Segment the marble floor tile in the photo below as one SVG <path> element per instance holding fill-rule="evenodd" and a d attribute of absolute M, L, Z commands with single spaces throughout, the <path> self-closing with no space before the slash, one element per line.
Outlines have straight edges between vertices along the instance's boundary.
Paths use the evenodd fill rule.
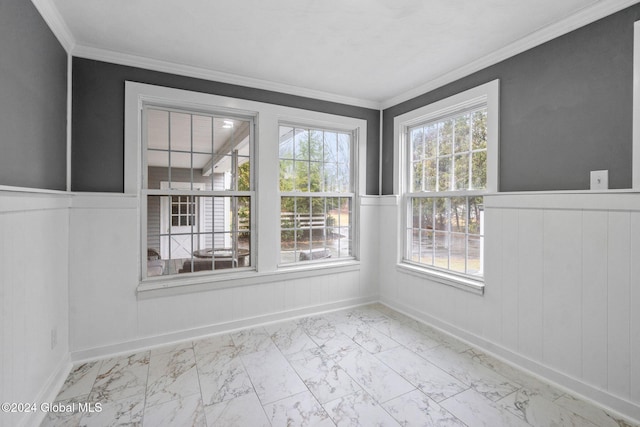
<path fill-rule="evenodd" d="M 270 336 L 264 328 L 262 327 L 258 328 L 247 329 L 230 334 L 236 347 L 239 351 L 241 355 L 253 353 L 267 350 L 275 346 Z"/>
<path fill-rule="evenodd" d="M 469 388 L 469 387 L 450 375 L 421 357 L 409 350 L 404 348 L 397 348 L 383 353 L 379 353 L 376 357 L 404 378 L 414 386 L 423 392 L 433 400 L 439 402 L 445 399 L 461 392 Z"/>
<path fill-rule="evenodd" d="M 249 426 L 254 427 L 272 427 L 258 398 L 255 393 L 250 393 L 245 395 L 219 403 L 214 404 L 209 406 L 205 406 L 204 410 L 208 427 L 245 427 Z"/>
<path fill-rule="evenodd" d="M 273 426 L 288 426 L 305 427 L 309 426 L 326 427 L 332 427 L 335 425 L 325 410 L 316 400 L 312 394 L 308 392 L 303 392 L 273 403 L 265 405 L 264 409 Z"/>
<path fill-rule="evenodd" d="M 103 362 L 89 397 L 91 401 L 106 403 L 106 402 L 120 400 L 125 398 L 144 394 L 146 390 L 149 362 L 149 351 L 140 353 L 108 359 Z"/>
<path fill-rule="evenodd" d="M 547 383 L 543 382 L 521 370 L 520 370 L 485 353 L 475 349 L 469 349 L 464 353 L 470 356 L 475 361 L 497 372 L 508 379 L 513 383 L 545 398 L 552 401 L 562 396 L 563 392 Z"/>
<path fill-rule="evenodd" d="M 193 341 L 184 341 L 186 342 L 176 343 L 151 349 L 150 354 L 152 356 L 167 353 L 171 353 L 185 349 L 193 348 Z"/>
<path fill-rule="evenodd" d="M 196 352 L 196 362 L 203 402 L 205 406 L 231 399 L 253 392 L 253 388 L 243 364 L 238 351 L 233 345 L 226 347 L 218 347 L 216 351 L 213 350 L 201 353 Z"/>
<path fill-rule="evenodd" d="M 145 427 L 171 427 L 175 426 L 194 427 L 202 427 L 206 426 L 206 422 L 203 405 L 199 394 L 195 394 L 190 396 L 169 401 L 153 406 L 149 406 L 145 407 L 143 425 Z"/>
<path fill-rule="evenodd" d="M 293 395 L 308 390 L 296 372 L 279 351 L 276 349 L 267 351 L 257 352 L 245 355 L 241 357 L 252 384 L 262 404 L 270 403 Z"/>
<path fill-rule="evenodd" d="M 140 394 L 123 399 L 114 401 L 109 401 L 102 404 L 100 412 L 92 412 L 84 413 L 80 421 L 79 426 L 84 427 L 105 427 L 129 425 L 142 425 L 144 410 L 144 396 Z"/>
<path fill-rule="evenodd" d="M 339 363 L 340 367 L 346 371 L 358 384 L 378 402 L 384 402 L 413 390 L 415 387 L 386 365 L 363 349 L 356 349 L 344 357 Z"/>
<path fill-rule="evenodd" d="M 559 406 L 536 393 L 523 389 L 521 389 L 504 398 L 497 402 L 497 404 L 525 421 L 530 425 L 534 427 L 545 427 L 549 426 L 564 427 L 596 427 L 596 424 L 592 423 L 568 410 Z M 618 426 L 618 424 L 610 424 L 613 426 Z"/>
<path fill-rule="evenodd" d="M 301 319 L 298 322 L 306 332 L 309 337 L 319 346 L 321 346 L 342 333 L 336 328 L 335 323 L 325 318 L 319 317 L 309 317 L 311 318 Z"/>
<path fill-rule="evenodd" d="M 152 354 L 150 358 L 149 371 L 146 394 L 146 406 L 154 406 L 168 401 L 180 399 L 200 392 L 200 387 L 194 353 L 192 347 L 187 347 L 168 353 Z"/>
<path fill-rule="evenodd" d="M 330 402 L 323 405 L 329 415 L 337 427 L 357 427 L 370 426 L 383 427 L 400 426 L 400 424 L 373 399 L 370 395 L 363 391 L 358 392 Z"/>
<path fill-rule="evenodd" d="M 403 426 L 409 427 L 414 426 L 462 427 L 467 427 L 462 422 L 435 402 L 429 398 L 419 390 L 416 390 L 403 395 L 382 404 L 382 407 Z"/>
<path fill-rule="evenodd" d="M 299 325 L 297 321 L 289 321 L 267 326 L 264 328 L 270 336 L 272 340 L 284 355 L 296 353 L 308 349 L 317 347 L 317 345 L 306 333 L 303 327 Z"/>
<path fill-rule="evenodd" d="M 64 401 L 79 396 L 88 396 L 93 387 L 103 361 L 92 361 L 75 366 L 67 378 L 55 400 L 58 401 Z"/>
<path fill-rule="evenodd" d="M 442 345 L 441 341 L 436 340 L 425 333 L 409 325 L 390 319 L 387 321 L 374 323 L 372 326 L 384 334 L 390 337 L 395 341 L 414 352 L 421 353 L 438 346 Z"/>
<path fill-rule="evenodd" d="M 576 414 L 586 420 L 601 427 L 638 427 L 638 425 L 630 422 L 620 417 L 610 413 L 604 409 L 591 404 L 585 401 L 567 394 L 564 394 L 553 403 Z"/>
<path fill-rule="evenodd" d="M 440 403 L 440 405 L 456 417 L 469 426 L 478 427 L 531 427 L 522 419 L 496 404 L 474 390 L 469 389 Z"/>
<path fill-rule="evenodd" d="M 359 345 L 371 353 L 377 353 L 391 349 L 399 346 L 400 344 L 372 327 L 367 323 L 359 321 L 360 322 L 350 322 L 338 325 L 337 328 Z"/>
<path fill-rule="evenodd" d="M 309 390 L 321 404 L 355 392 L 361 389 L 356 382 L 328 355 L 318 348 L 297 353 L 290 356 L 289 361 Z"/>
<path fill-rule="evenodd" d="M 129 355 L 108 358 L 75 366 L 57 395 L 56 401 L 63 403 L 101 403 L 101 412 L 81 412 L 47 414 L 41 425 L 46 427 L 111 426 L 263 426 L 298 425 L 341 426 L 424 426 L 631 427 L 640 427 L 618 417 L 597 406 L 570 396 L 548 384 L 411 317 L 397 313 L 381 304 L 374 304 L 176 343 Z"/>
<path fill-rule="evenodd" d="M 221 334 L 207 337 L 193 341 L 194 352 L 197 356 L 201 356 L 210 353 L 216 352 L 217 350 L 224 349 L 228 347 L 235 347 L 233 340 L 229 334 Z"/>
<path fill-rule="evenodd" d="M 476 391 L 492 401 L 496 401 L 512 393 L 521 387 L 511 382 L 506 378 L 489 368 L 473 360 L 467 355 L 459 353 L 449 348 L 440 346 L 432 349 L 422 354 L 422 357 L 459 380 L 463 383 L 470 386 Z"/>

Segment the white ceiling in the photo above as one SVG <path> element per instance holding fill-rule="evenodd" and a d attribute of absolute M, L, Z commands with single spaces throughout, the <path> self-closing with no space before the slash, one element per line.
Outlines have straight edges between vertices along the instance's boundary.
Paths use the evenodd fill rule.
<path fill-rule="evenodd" d="M 576 16 L 593 14 L 611 7 L 618 9 L 635 1 L 616 0 L 184 0 L 51 0 L 73 43 L 77 56 L 96 56 L 95 52 L 109 52 L 113 57 L 133 58 L 218 74 L 228 81 L 237 76 L 239 82 L 256 80 L 256 86 L 281 85 L 291 93 L 298 89 L 353 99 L 361 105 L 382 105 L 422 88 L 468 69 L 471 63 L 481 64 L 484 58 L 505 59 L 498 56 L 510 48 L 516 54 L 519 42 L 522 48 L 545 41 L 545 30 L 549 37 L 558 35 L 558 28 L 564 24 L 564 33 L 576 27 Z M 45 0 L 33 0 L 37 7 Z"/>

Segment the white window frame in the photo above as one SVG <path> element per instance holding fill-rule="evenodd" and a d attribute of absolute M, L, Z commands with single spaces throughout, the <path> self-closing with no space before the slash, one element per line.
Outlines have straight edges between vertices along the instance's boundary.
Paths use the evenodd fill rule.
<path fill-rule="evenodd" d="M 311 129 L 331 132 L 332 131 L 349 134 L 351 138 L 350 165 L 350 191 L 343 193 L 300 191 L 283 192 L 279 191 L 279 199 L 281 202 L 282 197 L 318 197 L 323 198 L 338 197 L 351 199 L 351 214 L 350 223 L 351 241 L 351 253 L 349 257 L 331 258 L 324 259 L 288 262 L 284 262 L 279 258 L 278 267 L 284 269 L 303 265 L 318 263 L 328 264 L 335 263 L 339 263 L 350 260 L 357 260 L 359 255 L 359 229 L 358 225 L 359 211 L 358 197 L 359 167 L 358 156 L 360 144 L 359 139 L 360 128 L 351 126 L 347 127 L 339 123 L 325 124 L 296 121 L 289 121 L 281 120 L 278 125 L 278 129 L 282 126 Z M 279 235 L 279 257 L 281 253 L 281 232 Z M 281 230 L 281 222 L 278 229 Z M 278 164 L 280 159 L 278 155 Z"/>
<path fill-rule="evenodd" d="M 487 176 L 486 189 L 479 191 L 474 191 L 473 194 L 483 196 L 500 191 L 498 187 L 499 173 L 498 168 L 499 158 L 499 79 L 487 83 L 400 115 L 394 118 L 394 155 L 395 159 L 394 192 L 400 196 L 400 202 L 398 208 L 398 223 L 397 264 L 398 268 L 404 271 L 422 276 L 434 281 L 482 294 L 484 289 L 484 278 L 472 278 L 451 273 L 421 265 L 405 262 L 404 257 L 406 250 L 407 240 L 406 236 L 408 200 L 407 194 L 410 187 L 409 176 L 407 129 L 418 124 L 442 118 L 463 110 L 477 106 L 486 105 L 487 111 Z M 434 192 L 434 196 L 447 196 L 454 197 L 458 194 L 454 191 L 443 193 Z"/>
<path fill-rule="evenodd" d="M 145 249 L 139 251 L 138 285 L 137 290 L 139 298 L 167 295 L 177 295 L 182 293 L 275 282 L 297 278 L 312 277 L 322 272 L 329 274 L 360 270 L 360 263 L 357 258 L 329 263 L 316 263 L 282 267 L 278 266 L 279 252 L 280 199 L 273 196 L 279 192 L 278 127 L 280 122 L 301 123 L 316 127 L 347 129 L 356 130 L 359 143 L 354 151 L 356 165 L 354 223 L 356 239 L 360 236 L 359 205 L 361 201 L 359 195 L 365 194 L 367 120 L 265 103 L 134 82 L 125 81 L 125 99 L 124 194 L 138 199 L 138 210 L 141 204 L 140 191 L 142 184 L 142 106 L 146 103 L 176 105 L 185 109 L 223 112 L 228 111 L 230 115 L 254 116 L 255 129 L 253 178 L 255 195 L 255 208 L 252 214 L 252 233 L 256 235 L 252 251 L 257 254 L 253 269 L 234 272 L 229 274 L 183 275 L 174 275 L 167 278 L 152 278 L 143 282 L 141 271 L 146 266 L 146 245 L 138 244 Z M 140 215 L 138 215 L 138 240 L 141 235 Z M 354 242 L 354 252 L 358 253 L 359 244 Z"/>

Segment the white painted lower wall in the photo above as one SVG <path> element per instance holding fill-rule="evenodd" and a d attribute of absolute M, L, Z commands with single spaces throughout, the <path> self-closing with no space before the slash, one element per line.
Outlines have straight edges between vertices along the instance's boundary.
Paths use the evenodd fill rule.
<path fill-rule="evenodd" d="M 52 402 L 71 368 L 68 340 L 68 280 L 69 196 L 64 194 L 44 194 L 0 191 L 0 306 L 2 322 L 0 328 L 0 401 L 12 403 L 35 403 Z M 38 406 L 35 412 L 0 413 L 0 426 L 37 425 L 44 415 Z M 52 331 L 56 331 L 56 342 L 52 349 Z"/>
<path fill-rule="evenodd" d="M 485 198 L 485 293 L 481 296 L 405 273 L 397 267 L 397 250 L 400 236 L 398 227 L 382 228 L 380 247 L 380 298 L 382 302 L 450 332 L 507 360 L 637 420 L 640 420 L 640 194 L 624 193 L 608 193 L 540 194 L 496 194 Z M 381 205 L 380 224 L 398 224 L 400 208 L 394 196 Z"/>
<path fill-rule="evenodd" d="M 176 288 L 150 292 L 136 293 L 139 283 L 139 214 L 137 197 L 124 195 L 90 194 L 75 194 L 70 211 L 70 296 L 71 352 L 73 360 L 89 359 L 248 326 L 378 300 L 377 273 L 378 236 L 374 231 L 378 223 L 376 198 L 362 197 L 359 208 L 361 236 L 359 264 L 333 269 L 323 269 L 312 272 L 282 274 L 274 268 L 247 280 L 217 282 L 212 286 L 200 283 L 195 291 L 188 287 L 176 292 Z M 277 250 L 273 245 L 273 239 L 262 239 L 258 234 L 259 254 Z M 274 230 L 264 230 L 272 235 Z"/>

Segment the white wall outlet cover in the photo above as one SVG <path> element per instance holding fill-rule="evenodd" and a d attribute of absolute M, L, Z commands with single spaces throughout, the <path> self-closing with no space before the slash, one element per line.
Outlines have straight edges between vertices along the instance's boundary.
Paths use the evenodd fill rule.
<path fill-rule="evenodd" d="M 601 170 L 597 171 L 590 171 L 590 186 L 591 190 L 604 190 L 608 189 L 608 170 Z"/>

